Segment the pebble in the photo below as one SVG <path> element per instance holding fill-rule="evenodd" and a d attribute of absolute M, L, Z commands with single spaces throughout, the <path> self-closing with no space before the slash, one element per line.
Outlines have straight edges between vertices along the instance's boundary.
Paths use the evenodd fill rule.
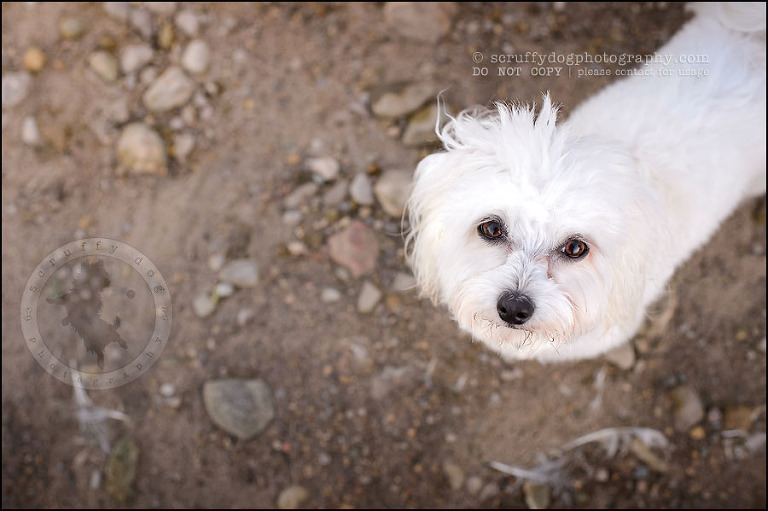
<path fill-rule="evenodd" d="M 403 144 L 408 147 L 416 147 L 437 141 L 438 138 L 435 132 L 435 128 L 438 117 L 438 111 L 437 103 L 434 102 L 419 110 L 410 117 L 402 137 Z"/>
<path fill-rule="evenodd" d="M 170 110 L 177 107 L 182 106 L 188 102 L 194 93 L 195 87 L 194 83 L 188 78 L 181 68 L 173 66 L 168 69 L 155 79 L 144 94 L 142 98 L 145 106 L 151 111 L 162 112 Z"/>
<path fill-rule="evenodd" d="M 117 155 L 119 162 L 127 167 L 135 173 L 165 175 L 167 174 L 165 145 L 161 138 L 152 128 L 141 122 L 128 124 L 122 131 L 117 144 Z"/>
<path fill-rule="evenodd" d="M 23 65 L 24 69 L 33 73 L 42 70 L 46 63 L 47 59 L 45 54 L 42 49 L 33 46 L 26 50 L 23 57 Z"/>
<path fill-rule="evenodd" d="M 309 493 L 303 486 L 294 485 L 282 490 L 279 495 L 277 501 L 277 507 L 280 509 L 298 509 L 309 499 Z"/>
<path fill-rule="evenodd" d="M 343 202 L 347 195 L 349 184 L 346 180 L 339 180 L 323 194 L 323 203 L 327 206 L 336 206 Z"/>
<path fill-rule="evenodd" d="M 82 38 L 87 29 L 86 24 L 80 19 L 72 17 L 64 17 L 59 20 L 58 26 L 59 34 L 66 40 L 76 41 Z"/>
<path fill-rule="evenodd" d="M 167 398 L 171 397 L 175 395 L 176 391 L 175 387 L 171 384 L 169 383 L 165 383 L 160 386 L 159 392 L 161 396 Z"/>
<path fill-rule="evenodd" d="M 27 116 L 22 120 L 21 135 L 22 142 L 30 146 L 37 146 L 41 145 L 42 141 L 36 120 L 33 116 Z"/>
<path fill-rule="evenodd" d="M 258 263 L 249 259 L 239 259 L 230 262 L 223 267 L 219 274 L 219 278 L 236 286 L 241 287 L 254 287 L 258 282 Z"/>
<path fill-rule="evenodd" d="M 394 84 L 388 87 L 392 90 L 386 90 L 378 92 L 372 104 L 372 112 L 379 117 L 392 118 L 402 117 L 415 111 L 425 103 L 430 100 L 436 97 L 437 89 L 433 84 L 424 82 L 418 82 L 416 83 L 403 85 L 399 84 Z"/>
<path fill-rule="evenodd" d="M 451 27 L 451 20 L 456 10 L 456 6 L 450 3 L 436 2 L 387 2 L 384 6 L 383 11 L 385 23 L 394 31 L 409 39 L 429 43 L 434 43 L 447 34 Z"/>
<path fill-rule="evenodd" d="M 635 351 L 631 342 L 627 342 L 611 350 L 604 354 L 604 358 L 611 363 L 623 370 L 629 370 L 635 365 L 636 359 Z"/>
<path fill-rule="evenodd" d="M 357 303 L 357 309 L 359 313 L 366 314 L 372 312 L 382 297 L 382 292 L 374 285 L 368 281 L 364 281 Z"/>
<path fill-rule="evenodd" d="M 271 391 L 264 381 L 257 379 L 250 380 L 230 379 L 208 381 L 203 386 L 203 400 L 205 408 L 210 418 L 218 427 L 242 440 L 247 440 L 261 433 L 274 418 L 274 406 Z"/>
<path fill-rule="evenodd" d="M 342 293 L 336 289 L 331 287 L 324 287 L 321 291 L 320 299 L 322 303 L 334 303 L 340 301 L 342 297 Z"/>
<path fill-rule="evenodd" d="M 133 440 L 129 436 L 119 440 L 114 446 L 109 454 L 105 470 L 105 487 L 108 494 L 119 503 L 126 503 L 130 501 L 134 493 L 133 484 L 136 476 L 139 454 L 138 448 Z"/>
<path fill-rule="evenodd" d="M 379 246 L 374 233 L 364 224 L 358 221 L 353 221 L 346 229 L 330 237 L 328 241 L 331 260 L 349 269 L 355 278 L 371 271 L 375 268 L 379 252 Z"/>
<path fill-rule="evenodd" d="M 287 209 L 296 209 L 305 204 L 308 199 L 316 194 L 319 188 L 317 184 L 313 182 L 307 182 L 298 187 L 289 195 L 284 199 L 284 204 Z"/>
<path fill-rule="evenodd" d="M 189 37 L 193 37 L 197 36 L 199 29 L 199 21 L 195 14 L 189 10 L 183 10 L 176 14 L 175 21 L 176 26 Z"/>
<path fill-rule="evenodd" d="M 220 282 L 215 286 L 214 291 L 215 294 L 220 297 L 231 297 L 234 293 L 234 287 L 231 283 L 227 282 Z"/>
<path fill-rule="evenodd" d="M 290 226 L 295 226 L 299 224 L 303 218 L 303 214 L 299 211 L 295 210 L 289 210 L 284 213 L 282 217 L 282 221 L 285 225 Z"/>
<path fill-rule="evenodd" d="M 89 56 L 88 62 L 90 69 L 94 71 L 102 80 L 108 83 L 115 81 L 118 77 L 119 71 L 118 64 L 115 58 L 108 51 L 96 51 Z"/>
<path fill-rule="evenodd" d="M 697 391 L 691 385 L 681 385 L 673 390 L 671 393 L 675 403 L 674 418 L 674 426 L 677 431 L 685 432 L 703 419 L 705 415 L 705 411 L 703 403 Z"/>
<path fill-rule="evenodd" d="M 318 157 L 316 158 L 310 158 L 306 160 L 306 165 L 308 169 L 325 182 L 333 181 L 339 176 L 340 166 L 339 161 L 332 157 Z"/>
<path fill-rule="evenodd" d="M 157 39 L 157 43 L 160 48 L 167 51 L 171 49 L 175 40 L 176 36 L 175 29 L 173 25 L 167 22 L 163 22 L 160 27 Z"/>
<path fill-rule="evenodd" d="M 15 72 L 11 73 L 3 73 L 2 80 L 2 108 L 15 106 L 25 99 L 28 94 L 30 85 L 32 80 L 31 75 L 27 72 Z"/>
<path fill-rule="evenodd" d="M 211 57 L 211 53 L 208 45 L 205 41 L 197 39 L 190 42 L 185 49 L 181 59 L 181 63 L 184 69 L 193 74 L 199 74 L 205 72 L 209 66 Z"/>
<path fill-rule="evenodd" d="M 176 9 L 177 2 L 145 2 L 143 5 L 149 10 L 157 14 L 168 16 L 174 13 Z"/>
<path fill-rule="evenodd" d="M 135 72 L 139 70 L 152 61 L 154 54 L 152 47 L 149 44 L 141 43 L 126 46 L 122 51 L 120 57 L 120 66 L 123 73 L 127 74 Z"/>
<path fill-rule="evenodd" d="M 376 400 L 381 400 L 396 388 L 405 386 L 416 378 L 417 374 L 409 366 L 398 367 L 386 366 L 382 372 L 371 380 L 371 396 Z"/>
<path fill-rule="evenodd" d="M 144 39 L 149 39 L 152 34 L 152 21 L 150 13 L 148 11 L 141 9 L 133 9 L 129 11 L 129 21 Z"/>
<path fill-rule="evenodd" d="M 467 492 L 471 495 L 475 495 L 481 490 L 483 486 L 483 482 L 481 478 L 476 476 L 472 476 L 467 479 L 466 486 Z"/>
<path fill-rule="evenodd" d="M 245 308 L 247 309 L 242 309 L 238 311 L 237 318 L 237 322 L 238 326 L 243 327 L 250 323 L 252 321 L 256 314 L 255 310 L 250 308 Z"/>
<path fill-rule="evenodd" d="M 406 292 L 415 290 L 417 283 L 415 278 L 413 275 L 401 272 L 398 272 L 396 275 L 392 285 L 392 289 L 398 292 Z"/>
<path fill-rule="evenodd" d="M 214 312 L 216 307 L 216 303 L 212 300 L 208 293 L 198 295 L 193 301 L 192 306 L 194 312 L 197 317 L 204 318 L 210 316 Z"/>
<path fill-rule="evenodd" d="M 443 462 L 443 472 L 447 479 L 452 490 L 459 490 L 463 486 L 465 477 L 464 472 L 460 466 L 450 461 Z"/>
<path fill-rule="evenodd" d="M 374 191 L 377 198 L 385 212 L 394 217 L 400 218 L 404 211 L 406 202 L 411 188 L 412 176 L 411 172 L 402 170 L 386 170 L 377 181 L 374 187 Z"/>
<path fill-rule="evenodd" d="M 353 179 L 350 185 L 350 195 L 355 202 L 361 205 L 369 206 L 374 204 L 373 187 L 370 179 L 365 173 L 358 173 Z"/>
<path fill-rule="evenodd" d="M 104 2 L 103 5 L 104 10 L 108 15 L 117 20 L 122 21 L 126 21 L 129 19 L 131 8 L 129 2 Z"/>
<path fill-rule="evenodd" d="M 211 271 L 218 272 L 223 267 L 226 261 L 226 255 L 218 253 L 216 254 L 212 254 L 208 259 L 208 266 Z"/>
<path fill-rule="evenodd" d="M 297 256 L 304 255 L 309 251 L 306 245 L 300 241 L 296 240 L 292 240 L 286 246 L 288 252 L 293 256 Z"/>
<path fill-rule="evenodd" d="M 173 136 L 173 147 L 174 149 L 173 154 L 176 159 L 181 162 L 185 162 L 188 157 L 194 149 L 195 145 L 195 136 L 189 133 L 180 133 Z"/>
<path fill-rule="evenodd" d="M 548 509 L 551 499 L 551 490 L 549 486 L 545 484 L 537 483 L 530 481 L 525 481 L 523 485 L 523 491 L 526 503 L 529 509 Z"/>

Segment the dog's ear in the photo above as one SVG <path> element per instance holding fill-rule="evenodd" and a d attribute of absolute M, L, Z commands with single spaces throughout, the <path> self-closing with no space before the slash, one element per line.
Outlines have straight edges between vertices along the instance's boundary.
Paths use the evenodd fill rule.
<path fill-rule="evenodd" d="M 425 157 L 417 166 L 407 207 L 410 226 L 406 239 L 406 257 L 418 282 L 422 295 L 428 297 L 435 303 L 439 302 L 440 288 L 438 272 L 438 253 L 445 231 L 445 226 L 439 217 L 441 211 L 447 198 L 447 184 L 452 181 L 449 176 L 450 170 L 447 153 L 437 153 Z"/>

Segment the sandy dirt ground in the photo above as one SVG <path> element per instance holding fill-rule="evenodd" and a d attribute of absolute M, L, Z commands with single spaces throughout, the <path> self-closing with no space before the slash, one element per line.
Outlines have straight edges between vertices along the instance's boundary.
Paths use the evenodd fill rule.
<path fill-rule="evenodd" d="M 406 12 L 421 28 L 414 33 L 387 13 L 384 4 L 132 4 L 125 10 L 96 3 L 55 4 L 2 3 L 2 507 L 193 507 L 416 508 L 623 507 L 764 508 L 766 504 L 765 406 L 766 244 L 765 197 L 743 204 L 709 243 L 678 271 L 671 284 L 675 299 L 666 301 L 621 360 L 600 359 L 565 364 L 505 363 L 459 331 L 446 312 L 395 284 L 407 279 L 400 219 L 383 208 L 379 197 L 364 205 L 346 188 L 360 174 L 375 184 L 392 170 L 410 171 L 435 145 L 406 145 L 401 137 L 415 117 L 381 118 L 370 111 L 379 94 L 401 84 L 433 84 L 454 110 L 502 99 L 536 102 L 547 89 L 566 113 L 616 77 L 618 63 L 561 67 L 562 75 L 540 76 L 526 63 L 517 75 L 501 77 L 492 54 L 649 54 L 666 41 L 687 19 L 681 5 L 666 3 L 574 4 L 466 4 Z M 73 389 L 44 370 L 27 347 L 20 314 L 26 284 L 47 254 L 70 242 L 94 236 L 117 240 L 142 252 L 165 277 L 173 308 L 173 327 L 162 355 L 147 372 L 126 385 L 86 393 L 94 406 L 113 415 L 88 424 Z M 272 398 L 274 415 L 264 430 L 246 440 L 214 424 L 203 398 L 205 384 L 219 379 L 262 380 Z M 359 221 L 374 235 L 365 250 L 375 258 L 375 267 L 359 276 L 331 258 L 328 239 Z M 133 171 L 117 153 L 118 141 L 133 122 L 150 129 L 162 151 L 144 173 Z M 143 96 L 164 71 L 181 65 L 191 95 L 166 109 L 149 109 Z M 615 453 L 606 439 L 565 450 L 567 442 L 609 428 L 650 428 L 667 443 L 655 446 L 624 431 Z M 239 258 L 258 264 L 258 282 L 222 288 L 218 267 Z M 54 305 L 43 301 L 46 343 L 53 346 L 75 337 Z M 128 311 L 105 294 L 103 313 L 152 321 L 152 306 Z M 112 285 L 140 293 L 142 283 L 130 284 L 110 265 Z M 217 289 L 210 315 L 196 308 L 195 299 Z M 126 355 L 115 344 L 105 351 L 108 371 Z M 488 464 L 493 461 L 532 471 L 511 476 Z M 325 181 L 311 170 L 319 157 L 331 162 Z M 120 62 L 127 47 L 144 47 L 133 62 Z M 94 366 L 95 356 L 74 350 L 80 364 Z M 361 292 L 377 289 L 370 307 L 360 303 Z M 208 52 L 185 53 L 194 39 Z M 14 88 L 6 99 L 6 77 L 14 75 Z"/>

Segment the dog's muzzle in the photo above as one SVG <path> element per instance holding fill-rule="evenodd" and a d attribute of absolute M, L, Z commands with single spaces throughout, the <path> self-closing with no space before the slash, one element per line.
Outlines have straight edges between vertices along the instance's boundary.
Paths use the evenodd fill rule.
<path fill-rule="evenodd" d="M 503 321 L 511 326 L 519 326 L 524 324 L 532 317 L 535 307 L 533 303 L 527 296 L 517 292 L 511 292 L 507 291 L 501 295 L 497 303 L 497 309 L 499 316 Z"/>

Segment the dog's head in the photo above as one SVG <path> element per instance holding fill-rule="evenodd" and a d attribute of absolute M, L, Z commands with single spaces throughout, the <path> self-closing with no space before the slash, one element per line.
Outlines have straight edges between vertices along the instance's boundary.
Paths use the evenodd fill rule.
<path fill-rule="evenodd" d="M 447 305 L 462 328 L 495 349 L 517 358 L 544 358 L 539 348 L 546 343 L 556 350 L 578 337 L 593 332 L 598 336 L 615 325 L 634 320 L 642 313 L 648 264 L 654 264 L 654 250 L 663 250 L 663 216 L 657 199 L 630 158 L 616 146 L 571 134 L 566 126 L 556 126 L 557 110 L 546 96 L 537 116 L 532 108 L 498 104 L 496 110 L 471 110 L 452 118 L 439 133 L 446 151 L 429 155 L 418 165 L 408 206 L 411 229 L 407 241 L 409 258 L 423 294 Z M 578 353 L 570 353 L 564 358 L 579 358 Z"/>

